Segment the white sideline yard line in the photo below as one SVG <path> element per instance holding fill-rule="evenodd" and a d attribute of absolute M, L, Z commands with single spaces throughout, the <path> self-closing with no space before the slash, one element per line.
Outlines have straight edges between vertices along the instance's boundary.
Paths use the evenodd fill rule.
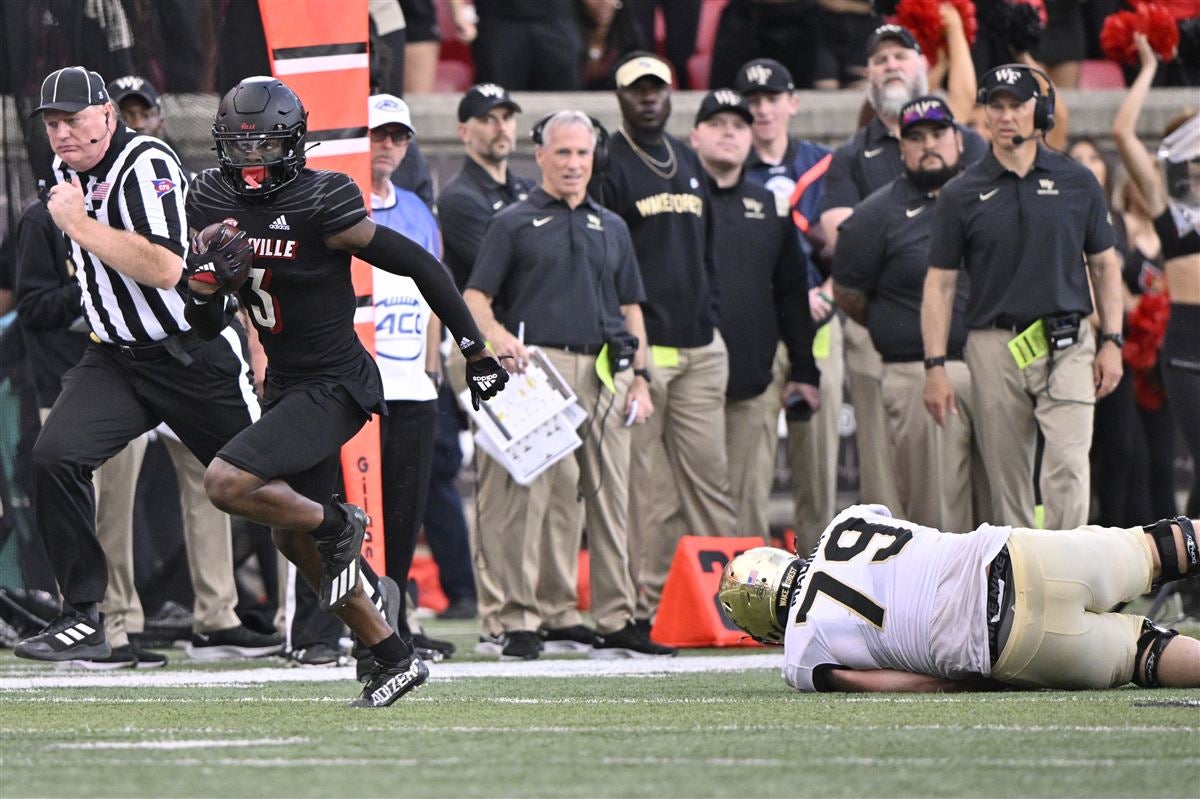
<path fill-rule="evenodd" d="M 73 750 L 177 750 L 211 748 L 279 746 L 308 743 L 309 739 L 300 737 L 273 739 L 201 739 L 154 741 L 103 741 L 68 743 L 52 743 L 46 748 Z"/>
<path fill-rule="evenodd" d="M 479 678 L 539 678 L 610 677 L 696 673 L 736 672 L 782 668 L 783 654 L 754 654 L 734 656 L 705 656 L 653 659 L 608 660 L 568 659 L 510 663 L 488 662 L 446 663 L 431 664 L 431 682 Z M 157 688 L 204 686 L 243 686 L 276 683 L 315 683 L 354 681 L 353 671 L 345 668 L 326 668 L 316 669 L 261 667 L 241 670 L 217 671 L 169 667 L 155 671 L 123 670 L 100 673 L 51 671 L 14 677 L 0 677 L 0 690 L 60 688 L 117 688 L 134 687 Z"/>

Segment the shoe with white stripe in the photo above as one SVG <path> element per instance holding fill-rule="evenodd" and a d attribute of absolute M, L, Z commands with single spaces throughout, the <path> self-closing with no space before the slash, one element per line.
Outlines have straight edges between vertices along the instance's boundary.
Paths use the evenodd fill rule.
<path fill-rule="evenodd" d="M 63 613 L 38 634 L 19 642 L 14 648 L 14 653 L 21 658 L 55 662 L 107 658 L 113 653 L 105 637 L 102 614 L 99 621 L 93 621 L 86 616 L 75 613 Z"/>
<path fill-rule="evenodd" d="M 351 707 L 387 707 L 425 682 L 429 675 L 428 667 L 416 653 L 400 663 L 389 663 L 378 660 L 370 673 L 359 698 L 351 703 Z"/>
<path fill-rule="evenodd" d="M 338 502 L 337 505 L 346 518 L 346 524 L 338 534 L 329 538 L 315 541 L 322 558 L 324 569 L 319 598 L 321 609 L 328 611 L 337 610 L 347 603 L 359 582 L 359 561 L 366 528 L 369 518 L 361 508 L 351 504 Z"/>
<path fill-rule="evenodd" d="M 400 588 L 394 579 L 381 575 L 378 579 L 378 586 L 372 599 L 377 609 L 384 618 L 391 630 L 398 633 L 398 619 L 401 602 Z M 356 660 L 356 673 L 359 683 L 365 683 L 370 679 L 375 666 L 374 657 L 369 648 L 355 636 L 352 655 Z M 369 583 L 363 587 L 369 588 Z"/>

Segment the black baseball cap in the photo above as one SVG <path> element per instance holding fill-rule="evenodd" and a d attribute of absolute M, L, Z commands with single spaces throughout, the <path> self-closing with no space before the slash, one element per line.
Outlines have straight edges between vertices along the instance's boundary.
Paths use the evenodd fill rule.
<path fill-rule="evenodd" d="M 91 105 L 100 105 L 109 101 L 104 79 L 98 73 L 80 66 L 62 68 L 49 74 L 42 83 L 40 94 L 40 105 L 30 114 L 33 116 L 47 110 L 55 110 L 71 113 L 76 113 Z"/>
<path fill-rule="evenodd" d="M 739 92 L 729 89 L 721 89 L 708 92 L 702 100 L 695 118 L 695 126 L 721 112 L 731 112 L 739 115 L 748 123 L 753 123 L 753 117 L 745 97 Z"/>
<path fill-rule="evenodd" d="M 139 76 L 130 75 L 111 81 L 107 87 L 108 93 L 114 103 L 118 104 L 130 97 L 139 97 L 145 101 L 148 106 L 155 107 L 160 107 L 160 95 L 154 86 L 147 80 Z"/>
<path fill-rule="evenodd" d="M 902 26 L 895 24 L 884 24 L 875 29 L 867 41 L 866 53 L 869 58 L 881 42 L 890 40 L 900 43 L 903 47 L 915 50 L 919 55 L 922 51 L 919 44 L 911 32 Z"/>
<path fill-rule="evenodd" d="M 942 98 L 931 95 L 918 97 L 903 106 L 900 112 L 899 119 L 901 136 L 905 135 L 912 127 L 921 124 L 930 124 L 940 127 L 949 127 L 955 125 L 955 119 L 951 110 Z"/>
<path fill-rule="evenodd" d="M 980 94 L 984 102 L 989 102 L 995 93 L 1006 92 L 1012 95 L 1021 102 L 1040 95 L 1040 87 L 1032 72 L 1021 65 L 1004 65 L 993 69 L 986 73 L 983 79 Z"/>
<path fill-rule="evenodd" d="M 471 87 L 461 98 L 458 108 L 458 116 L 459 122 L 465 122 L 471 118 L 483 118 L 494 108 L 504 106 L 518 113 L 523 109 L 511 98 L 506 88 L 494 83 L 482 83 Z"/>
<path fill-rule="evenodd" d="M 762 58 L 749 61 L 739 69 L 733 87 L 740 93 L 747 96 L 754 93 L 762 92 L 774 94 L 793 91 L 795 87 L 791 73 L 784 65 L 773 59 Z"/>

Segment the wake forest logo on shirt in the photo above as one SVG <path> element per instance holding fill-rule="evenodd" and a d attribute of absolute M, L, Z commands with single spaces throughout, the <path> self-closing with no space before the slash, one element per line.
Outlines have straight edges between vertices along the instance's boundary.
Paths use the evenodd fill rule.
<path fill-rule="evenodd" d="M 764 219 L 764 205 L 761 201 L 747 197 L 742 198 L 744 209 L 744 217 L 750 219 Z"/>
<path fill-rule="evenodd" d="M 665 192 L 636 201 L 635 205 L 639 213 L 643 218 L 666 213 L 684 214 L 690 213 L 700 217 L 703 213 L 703 198 L 690 194 L 678 194 Z"/>

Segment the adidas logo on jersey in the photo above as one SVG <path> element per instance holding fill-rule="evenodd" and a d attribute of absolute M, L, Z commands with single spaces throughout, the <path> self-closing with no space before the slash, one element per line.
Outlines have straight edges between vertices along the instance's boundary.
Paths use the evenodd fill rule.
<path fill-rule="evenodd" d="M 290 227 L 287 223 L 285 215 L 281 215 L 272 222 L 268 227 L 273 230 L 290 230 Z"/>

